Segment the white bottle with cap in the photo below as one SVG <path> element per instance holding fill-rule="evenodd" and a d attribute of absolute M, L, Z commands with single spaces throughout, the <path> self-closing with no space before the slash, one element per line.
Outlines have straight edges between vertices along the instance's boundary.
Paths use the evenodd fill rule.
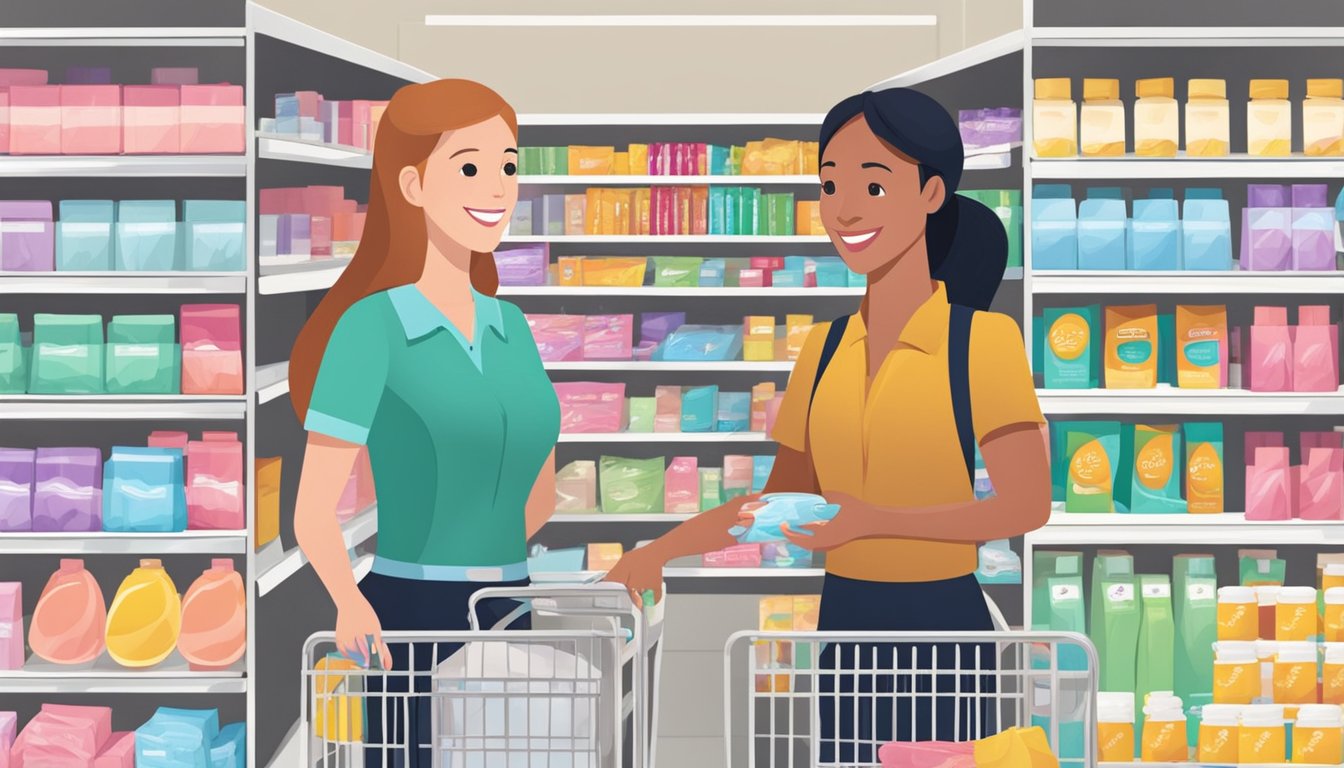
<path fill-rule="evenodd" d="M 1198 742 L 1198 760 L 1202 763 L 1231 764 L 1237 762 L 1239 739 L 1239 726 L 1242 707 L 1237 705 L 1208 704 L 1202 708 Z"/>
<path fill-rule="evenodd" d="M 1283 707 L 1275 704 L 1262 704 L 1243 708 L 1239 733 L 1238 759 L 1241 763 L 1264 764 L 1278 764 L 1287 761 L 1287 738 Z"/>
<path fill-rule="evenodd" d="M 1300 708 L 1293 729 L 1293 752 L 1292 759 L 1293 763 L 1332 765 L 1337 765 L 1344 761 L 1344 713 L 1338 705 L 1305 705 Z"/>
<path fill-rule="evenodd" d="M 1145 762 L 1183 762 L 1189 759 L 1189 749 L 1187 733 L 1187 722 L 1182 700 L 1169 691 L 1161 691 L 1148 694 L 1143 710 L 1145 717 L 1140 758 Z"/>
<path fill-rule="evenodd" d="M 1098 753 L 1101 762 L 1132 762 L 1135 752 L 1134 726 L 1135 718 L 1135 698 L 1133 693 L 1125 692 L 1099 692 L 1098 697 Z"/>

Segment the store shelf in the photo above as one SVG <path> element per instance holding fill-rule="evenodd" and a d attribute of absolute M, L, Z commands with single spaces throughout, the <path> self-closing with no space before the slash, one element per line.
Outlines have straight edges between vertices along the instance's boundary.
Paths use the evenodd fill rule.
<path fill-rule="evenodd" d="M 619 371 L 642 372 L 787 372 L 792 370 L 793 363 L 788 361 L 760 362 L 684 362 L 600 361 L 576 361 L 574 362 L 548 362 L 544 364 L 546 369 L 553 371 L 614 372 Z"/>
<path fill-rule="evenodd" d="M 1143 158 L 1131 156 L 1121 158 L 1030 158 L 1032 177 L 1037 180 L 1088 180 L 1111 179 L 1152 180 L 1188 179 L 1330 179 L 1344 176 L 1344 160 L 1337 158 L 1309 158 L 1301 156 L 1282 158 L 1265 158 L 1236 155 L 1225 158 Z"/>
<path fill-rule="evenodd" d="M 819 186 L 818 175 L 759 175 L 743 176 L 721 175 L 688 175 L 684 176 L 666 175 L 529 175 L 519 177 L 519 185 L 530 186 L 680 186 L 703 185 L 726 186 L 769 186 L 774 185 Z"/>
<path fill-rule="evenodd" d="M 667 432 L 657 433 L 565 433 L 560 435 L 558 443 L 582 443 L 605 444 L 630 443 L 665 444 L 710 443 L 758 443 L 769 442 L 769 436 L 763 433 L 747 432 L 707 432 L 703 433 Z"/>
<path fill-rule="evenodd" d="M 256 369 L 255 382 L 258 400 L 258 404 L 264 404 L 289 394 L 288 370 L 289 364 L 286 360 L 285 362 L 261 366 Z"/>
<path fill-rule="evenodd" d="M 256 580 L 258 595 L 264 596 L 304 568 L 309 562 L 301 549 L 296 547 L 287 551 L 279 549 L 278 542 L 273 542 L 256 555 L 256 566 L 258 573 Z M 377 507 L 373 506 L 359 513 L 341 525 L 344 548 L 349 550 L 367 541 L 377 533 Z"/>
<path fill-rule="evenodd" d="M 12 555 L 31 554 L 70 554 L 93 555 L 126 554 L 142 555 L 157 554 L 200 554 L 245 555 L 247 550 L 247 530 L 230 531 L 190 531 L 171 533 L 66 533 L 12 532 L 0 533 L 0 554 Z"/>
<path fill-rule="evenodd" d="M 822 113 L 621 113 L 596 114 L 536 113 L 517 115 L 520 127 L 543 126 L 784 126 L 819 126 L 825 117 Z"/>
<path fill-rule="evenodd" d="M 562 513 L 556 513 L 549 520 L 549 524 L 602 524 L 606 523 L 619 524 L 673 524 L 683 522 L 697 516 L 686 514 L 631 514 L 627 515 L 598 513 L 584 514 Z"/>
<path fill-rule="evenodd" d="M 321 31 L 251 2 L 248 4 L 249 24 L 256 34 L 265 35 L 352 64 L 410 82 L 426 82 L 436 79 L 434 75 L 346 40 Z"/>
<path fill-rule="evenodd" d="M 424 18 L 425 26 L 462 27 L 586 27 L 603 28 L 682 27 L 686 28 L 705 27 L 717 28 L 736 27 L 760 28 L 765 27 L 936 27 L 938 19 L 935 15 L 902 14 L 830 15 L 768 14 L 577 14 L 552 15 L 530 14 L 487 15 L 477 14 L 427 14 Z"/>
<path fill-rule="evenodd" d="M 246 417 L 246 400 L 244 396 L 145 395 L 92 395 L 88 396 L 0 395 L 0 419 L 23 420 L 141 420 L 152 421 L 175 420 L 238 420 Z"/>
<path fill-rule="evenodd" d="M 350 261 L 348 258 L 327 258 L 290 265 L 262 267 L 260 271 L 261 275 L 258 281 L 258 292 L 262 295 L 273 295 L 325 290 L 333 286 Z"/>
<path fill-rule="evenodd" d="M 1012 156 L 1010 152 L 978 154 L 967 156 L 964 160 L 964 171 L 1000 170 L 1012 167 Z"/>
<path fill-rule="evenodd" d="M 243 47 L 247 31 L 240 27 L 136 27 L 114 28 L 84 27 L 45 27 L 41 28 L 0 28 L 0 47 L 38 46 L 47 47 Z"/>
<path fill-rule="evenodd" d="M 1046 47 L 1165 47 L 1178 48 L 1201 47 L 1335 47 L 1344 45 L 1344 28 L 1318 27 L 1220 27 L 1212 26 L 1190 27 L 1155 27 L 1128 26 L 1124 27 L 1037 27 L 1031 32 L 1032 45 Z"/>
<path fill-rule="evenodd" d="M 1217 545 L 1288 545 L 1292 544 L 1338 546 L 1344 541 L 1344 521 L 1317 522 L 1296 520 L 1277 522 L 1248 522 L 1242 514 L 1201 515 L 1193 514 L 1085 514 L 1054 512 L 1045 527 L 1026 535 L 1030 546 L 1055 545 L 1083 546 L 1124 544 Z"/>
<path fill-rule="evenodd" d="M 1069 390 L 1047 389 L 1038 390 L 1038 399 L 1045 414 L 1068 415 L 1139 415 L 1156 414 L 1225 416 L 1232 415 L 1333 416 L 1344 415 L 1344 389 L 1333 393 L 1265 393 L 1240 390 L 1197 390 L 1165 386 L 1150 390 Z"/>
<path fill-rule="evenodd" d="M 873 85 L 868 90 L 881 90 L 899 87 L 913 87 L 986 64 L 1006 56 L 1022 52 L 1027 41 L 1024 30 L 1018 30 L 933 61 Z"/>
<path fill-rule="evenodd" d="M 669 297 L 686 298 L 815 298 L 860 297 L 864 295 L 866 288 L 744 288 L 736 287 L 714 288 L 672 288 L 648 286 L 644 287 L 575 287 L 553 286 L 516 286 L 499 288 L 500 297 L 600 297 L 665 298 Z"/>
<path fill-rule="evenodd" d="M 0 156 L 0 177 L 41 178 L 74 178 L 97 177 L 119 178 L 134 177 L 244 177 L 247 172 L 247 158 L 243 155 L 221 155 L 59 156 L 11 156 Z"/>
<path fill-rule="evenodd" d="M 1122 294 L 1126 293 L 1177 294 L 1344 294 L 1344 272 L 1252 272 L 1246 271 L 1206 272 L 1060 271 L 1033 271 L 1031 289 L 1034 294 Z"/>
<path fill-rule="evenodd" d="M 504 237 L 503 242 L 508 243 L 594 244 L 642 244 L 651 245 L 674 244 L 743 244 L 754 245 L 777 244 L 831 244 L 831 239 L 826 236 L 793 235 L 787 236 L 743 235 L 590 235 L 534 236 L 509 235 Z"/>
<path fill-rule="evenodd" d="M 303 140 L 296 138 L 258 132 L 258 159 L 273 160 L 316 164 L 355 169 L 368 170 L 372 168 L 372 153 L 352 147 Z"/>
<path fill-rule="evenodd" d="M 122 295 L 147 294 L 243 294 L 247 292 L 247 273 L 191 272 L 166 273 L 122 272 L 0 272 L 0 294 L 99 294 Z"/>
<path fill-rule="evenodd" d="M 781 579 L 821 578 L 826 574 L 822 568 L 726 568 L 666 567 L 663 575 L 667 579 L 685 578 L 714 579 L 764 578 Z"/>
<path fill-rule="evenodd" d="M 78 665 L 53 664 L 32 656 L 21 670 L 0 671 L 0 693 L 51 694 L 61 693 L 112 694 L 241 694 L 247 691 L 247 682 L 241 662 L 226 670 L 202 672 L 190 670 L 188 663 L 175 651 L 167 660 L 150 669 L 128 669 L 120 666 L 105 654 L 94 662 Z"/>

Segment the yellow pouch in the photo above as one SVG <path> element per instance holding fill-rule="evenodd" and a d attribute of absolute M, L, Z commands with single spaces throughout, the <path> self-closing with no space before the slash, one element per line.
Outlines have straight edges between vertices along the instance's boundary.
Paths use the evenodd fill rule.
<path fill-rule="evenodd" d="M 641 287 L 644 282 L 647 259 L 643 257 L 613 257 L 609 258 L 589 258 L 584 261 L 582 271 L 582 285 L 590 287 Z"/>
<path fill-rule="evenodd" d="M 1159 345 L 1157 311 L 1155 305 L 1106 307 L 1105 364 L 1105 387 L 1109 389 L 1154 389 L 1157 385 Z"/>
<path fill-rule="evenodd" d="M 1227 345 L 1226 306 L 1198 306 L 1178 305 L 1176 311 L 1178 387 L 1185 388 L 1218 389 L 1225 386 L 1223 374 L 1227 361 L 1222 358 Z"/>
<path fill-rule="evenodd" d="M 814 324 L 814 317 L 810 315 L 786 315 L 786 340 L 787 360 L 797 360 L 808 335 Z"/>
<path fill-rule="evenodd" d="M 650 214 L 651 206 L 651 190 L 647 188 L 639 188 L 634 191 L 634 209 L 632 213 L 633 220 L 631 233 L 646 236 L 651 234 Z"/>
<path fill-rule="evenodd" d="M 1040 727 L 1012 728 L 993 736 L 976 741 L 974 745 L 974 761 L 977 768 L 1058 768 L 1058 760 L 1050 749 L 1045 733 Z"/>
<path fill-rule="evenodd" d="M 800 142 L 792 140 L 772 139 L 768 138 L 761 141 L 747 143 L 744 154 L 741 175 L 783 175 L 800 173 L 799 162 L 801 151 Z"/>
<path fill-rule="evenodd" d="M 615 148 L 611 146 L 603 147 L 570 145 L 568 151 L 569 175 L 613 175 L 615 162 Z"/>
<path fill-rule="evenodd" d="M 584 235 L 602 235 L 603 222 L 602 190 L 598 188 L 588 188 L 585 193 L 584 214 Z"/>
<path fill-rule="evenodd" d="M 315 698 L 314 727 L 316 736 L 327 741 L 353 743 L 362 742 L 364 721 L 363 699 L 358 689 L 361 676 L 348 674 L 363 669 L 352 660 L 339 657 L 326 657 L 317 661 L 314 679 Z"/>
<path fill-rule="evenodd" d="M 819 142 L 803 142 L 803 153 L 804 163 L 802 171 L 804 175 L 815 175 L 819 174 Z"/>
<path fill-rule="evenodd" d="M 648 144 L 630 144 L 627 151 L 629 170 L 628 172 L 635 175 L 648 175 Z"/>
<path fill-rule="evenodd" d="M 256 545 L 259 549 L 279 537 L 280 493 L 282 474 L 282 457 L 272 457 L 270 458 L 257 458 L 255 467 L 256 485 L 255 513 L 256 517 Z"/>

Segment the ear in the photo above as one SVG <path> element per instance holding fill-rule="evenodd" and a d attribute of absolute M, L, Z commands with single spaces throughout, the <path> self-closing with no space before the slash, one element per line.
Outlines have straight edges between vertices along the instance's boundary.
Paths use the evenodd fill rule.
<path fill-rule="evenodd" d="M 405 166 L 399 174 L 399 186 L 405 200 L 415 207 L 423 207 L 423 189 L 421 177 L 417 168 L 413 166 Z"/>
<path fill-rule="evenodd" d="M 921 197 L 926 205 L 926 213 L 931 214 L 939 210 L 942 206 L 946 198 L 946 186 L 941 176 L 931 176 L 925 184 L 921 192 Z"/>

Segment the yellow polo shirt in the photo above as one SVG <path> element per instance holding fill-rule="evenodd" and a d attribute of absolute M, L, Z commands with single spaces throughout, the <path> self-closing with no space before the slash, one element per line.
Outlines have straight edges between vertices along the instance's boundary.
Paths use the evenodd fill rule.
<path fill-rule="evenodd" d="M 829 323 L 818 324 L 810 334 L 797 361 L 772 435 L 778 443 L 798 451 L 809 449 L 821 491 L 839 491 L 880 506 L 910 508 L 969 501 L 974 497 L 957 434 L 948 375 L 947 340 L 950 310 L 945 287 L 940 281 L 933 296 L 915 312 L 871 386 L 867 387 L 867 331 L 861 314 L 853 315 L 815 395 L 809 414 L 809 401 Z M 1044 424 L 1021 332 L 1011 316 L 977 311 L 971 327 L 969 376 L 976 441 L 1011 424 Z M 827 552 L 826 571 L 839 576 L 870 581 L 913 582 L 954 578 L 975 572 L 979 561 L 975 544 L 902 539 L 863 539 Z"/>

